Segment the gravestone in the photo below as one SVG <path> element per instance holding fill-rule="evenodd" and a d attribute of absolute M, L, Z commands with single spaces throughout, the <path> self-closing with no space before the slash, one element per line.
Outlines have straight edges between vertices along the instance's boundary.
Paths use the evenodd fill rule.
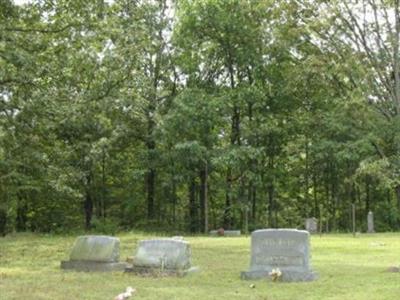
<path fill-rule="evenodd" d="M 152 240 L 146 240 L 140 241 L 134 258 L 133 259 L 132 264 L 126 267 L 125 272 L 130 272 L 138 274 L 167 275 L 172 275 L 183 276 L 187 274 L 199 270 L 196 268 L 191 266 L 191 249 L 190 245 L 187 241 L 176 239 L 154 239 Z"/>
<path fill-rule="evenodd" d="M 234 237 L 242 235 L 240 230 L 223 230 L 223 231 L 219 229 L 220 230 L 212 230 L 208 233 L 212 236 L 219 236 Z"/>
<path fill-rule="evenodd" d="M 368 229 L 367 230 L 368 233 L 372 233 L 376 232 L 374 230 L 374 217 L 372 211 L 369 211 L 367 218 L 367 225 Z"/>
<path fill-rule="evenodd" d="M 315 218 L 307 218 L 305 221 L 305 229 L 310 233 L 317 233 L 318 231 L 318 220 Z"/>
<path fill-rule="evenodd" d="M 120 242 L 118 238 L 106 236 L 79 236 L 76 240 L 70 255 L 69 261 L 61 261 L 61 269 L 72 269 L 80 271 L 123 271 L 127 264 L 119 262 L 119 248 Z"/>
<path fill-rule="evenodd" d="M 280 280 L 285 281 L 311 281 L 316 279 L 317 274 L 311 270 L 310 261 L 310 254 L 309 233 L 303 230 L 287 229 L 265 229 L 254 231 L 251 236 L 251 254 L 250 271 L 240 273 L 242 279 L 251 279 L 270 278 L 270 273 L 274 270 L 279 269 L 282 274 Z"/>

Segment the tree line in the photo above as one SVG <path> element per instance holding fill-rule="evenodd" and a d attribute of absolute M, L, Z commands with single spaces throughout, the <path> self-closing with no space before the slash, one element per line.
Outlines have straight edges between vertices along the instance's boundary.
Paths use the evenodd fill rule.
<path fill-rule="evenodd" d="M 359 230 L 365 230 L 367 211 L 374 211 L 377 230 L 397 230 L 400 224 L 400 76 L 399 55 L 400 17 L 398 0 L 333 1 L 211 0 L 72 0 L 36 0 L 19 6 L 10 0 L 2 0 L 0 8 L 0 232 L 25 231 L 58 232 L 85 229 L 102 231 L 133 228 L 201 232 L 216 228 L 251 230 L 263 227 L 302 227 L 306 217 L 316 217 L 327 231 L 351 230 L 351 204 L 356 204 Z"/>

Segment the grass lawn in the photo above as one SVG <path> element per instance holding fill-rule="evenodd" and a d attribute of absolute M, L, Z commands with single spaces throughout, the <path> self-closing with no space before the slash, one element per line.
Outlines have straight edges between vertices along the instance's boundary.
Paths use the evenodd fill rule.
<path fill-rule="evenodd" d="M 54 300 L 107 299 L 111 300 L 128 286 L 136 287 L 137 293 L 130 299 L 149 299 L 156 300 L 169 299 L 257 299 L 264 300 L 307 299 L 392 300 L 400 298 L 400 273 L 388 273 L 384 271 L 390 266 L 400 264 L 400 233 L 367 234 L 354 238 L 350 235 L 342 234 L 335 235 L 313 236 L 311 240 L 313 269 L 319 273 L 319 278 L 316 282 L 300 283 L 275 283 L 264 281 L 240 281 L 240 272 L 248 269 L 250 258 L 250 237 L 223 238 L 199 237 L 185 237 L 192 245 L 193 265 L 200 266 L 202 272 L 182 278 L 144 278 L 122 273 L 84 273 L 69 271 L 62 271 L 59 267 L 60 261 L 67 259 L 75 237 L 20 234 L 0 238 L 0 300 L 19 299 L 49 299 Z M 121 240 L 121 261 L 134 254 L 138 240 L 152 237 L 148 235 L 132 233 L 124 233 L 117 235 Z M 255 288 L 250 288 L 251 283 L 255 283 Z"/>

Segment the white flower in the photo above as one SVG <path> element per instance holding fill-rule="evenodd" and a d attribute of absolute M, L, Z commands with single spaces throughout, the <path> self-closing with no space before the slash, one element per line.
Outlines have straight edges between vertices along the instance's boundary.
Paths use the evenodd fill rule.
<path fill-rule="evenodd" d="M 273 281 L 277 281 L 282 275 L 282 273 L 279 268 L 275 268 L 277 269 L 272 269 L 270 273 L 269 271 L 269 276 L 271 277 Z"/>

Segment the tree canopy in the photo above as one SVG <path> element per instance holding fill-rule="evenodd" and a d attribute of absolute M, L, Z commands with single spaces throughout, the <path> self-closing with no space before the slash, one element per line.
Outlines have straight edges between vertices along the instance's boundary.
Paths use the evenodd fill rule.
<path fill-rule="evenodd" d="M 263 227 L 303 227 L 305 217 L 316 217 L 325 231 L 350 230 L 352 204 L 356 205 L 358 229 L 365 230 L 367 212 L 374 211 L 377 230 L 397 230 L 400 223 L 400 2 L 384 0 L 346 1 L 148 0 L 89 0 L 31 1 L 18 5 L 11 0 L 2 0 L 0 6 L 0 232 L 19 230 L 58 232 L 82 229 L 104 231 L 133 228 L 201 232 L 221 227 L 248 230 Z"/>

